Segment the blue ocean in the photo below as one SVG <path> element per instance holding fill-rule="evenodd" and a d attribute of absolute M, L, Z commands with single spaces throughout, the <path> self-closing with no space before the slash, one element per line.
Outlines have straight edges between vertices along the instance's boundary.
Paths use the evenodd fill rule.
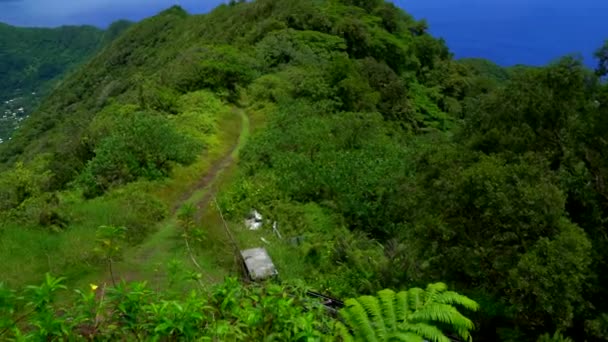
<path fill-rule="evenodd" d="M 417 18 L 426 18 L 430 25 L 432 34 L 443 37 L 457 57 L 484 57 L 504 66 L 519 64 L 540 65 L 548 63 L 566 54 L 581 54 L 589 66 L 596 65 L 591 55 L 608 37 L 608 0 L 421 0 L 395 0 L 396 4 L 405 9 Z"/>

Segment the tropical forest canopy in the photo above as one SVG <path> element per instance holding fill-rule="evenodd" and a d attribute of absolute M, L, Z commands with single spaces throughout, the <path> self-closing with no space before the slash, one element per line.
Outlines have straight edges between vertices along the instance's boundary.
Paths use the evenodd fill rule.
<path fill-rule="evenodd" d="M 430 36 L 427 23 L 382 0 L 262 0 L 222 5 L 207 15 L 193 16 L 176 6 L 136 24 L 61 82 L 7 143 L 0 145 L 0 284 L 0 337 L 117 339 L 117 335 L 140 339 L 319 340 L 324 339 L 446 341 L 450 338 L 496 341 L 602 341 L 608 340 L 608 188 L 608 84 L 608 42 L 596 52 L 597 68 L 591 71 L 576 57 L 566 56 L 546 66 L 502 68 L 483 59 L 455 60 L 443 40 Z M 234 249 L 265 246 L 279 270 L 280 282 L 245 286 L 234 279 L 240 269 Z M 348 299 L 338 321 L 304 296 L 306 288 Z M 246 230 L 242 221 L 254 208 L 265 216 L 265 227 L 258 231 Z M 80 289 L 76 297 L 66 287 Z"/>

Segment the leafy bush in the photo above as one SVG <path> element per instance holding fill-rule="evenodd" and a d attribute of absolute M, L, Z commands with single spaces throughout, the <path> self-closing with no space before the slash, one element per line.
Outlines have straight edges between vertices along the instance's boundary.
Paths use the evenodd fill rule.
<path fill-rule="evenodd" d="M 194 140 L 179 134 L 174 126 L 170 122 L 154 113 L 143 113 L 139 112 L 126 118 L 122 126 L 116 128 L 115 132 L 100 142 L 95 151 L 95 157 L 88 163 L 86 168 L 80 177 L 79 183 L 85 186 L 85 196 L 90 197 L 98 195 L 115 185 L 124 184 L 135 180 L 139 178 L 156 179 L 167 176 L 171 168 L 171 163 L 189 164 L 195 160 L 197 153 L 202 147 Z"/>
<path fill-rule="evenodd" d="M 320 305 L 306 300 L 301 290 L 275 285 L 245 287 L 235 279 L 229 278 L 208 292 L 192 291 L 176 297 L 167 297 L 148 288 L 145 283 L 121 283 L 114 287 L 100 286 L 92 284 L 89 290 L 77 290 L 73 304 L 66 306 L 57 300 L 57 295 L 66 290 L 65 279 L 53 277 L 47 274 L 45 281 L 39 286 L 29 286 L 20 298 L 15 297 L 13 292 L 0 284 L 0 337 L 27 340 L 54 339 L 93 339 L 97 340 L 128 339 L 148 339 L 191 340 L 195 339 L 226 340 L 261 340 L 270 336 L 282 340 L 308 340 L 321 338 L 329 329 L 328 319 Z"/>
<path fill-rule="evenodd" d="M 43 191 L 47 189 L 51 175 L 46 169 L 46 160 L 45 156 L 40 156 L 34 161 L 27 165 L 21 162 L 17 163 L 14 168 L 0 174 L 0 188 L 4 190 L 0 192 L 0 212 L 17 208 L 21 206 L 29 199 L 40 195 Z"/>

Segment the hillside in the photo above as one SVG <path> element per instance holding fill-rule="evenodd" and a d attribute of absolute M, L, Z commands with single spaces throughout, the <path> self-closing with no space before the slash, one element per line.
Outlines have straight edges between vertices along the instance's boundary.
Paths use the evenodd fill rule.
<path fill-rule="evenodd" d="M 0 23 L 0 109 L 3 113 L 0 123 L 0 140 L 7 140 L 15 129 L 20 123 L 37 105 L 39 100 L 53 88 L 54 84 L 68 71 L 81 64 L 106 45 L 129 25 L 127 22 L 116 22 L 106 31 L 93 27 L 81 26 L 83 27 L 67 26 L 53 29 L 41 28 L 27 28 L 15 27 Z"/>
<path fill-rule="evenodd" d="M 545 67 L 504 69 L 483 59 L 454 60 L 444 41 L 430 36 L 427 24 L 385 1 L 335 0 L 259 0 L 221 5 L 209 14 L 193 16 L 176 6 L 134 25 L 58 85 L 8 143 L 0 145 L 0 261 L 0 334 L 37 340 L 58 338 L 111 339 L 319 340 L 324 339 L 447 341 L 451 338 L 503 341 L 548 341 L 573 340 L 602 341 L 608 337 L 606 287 L 608 194 L 605 190 L 608 92 L 605 82 L 608 44 L 597 52 L 599 67 L 594 73 L 572 56 Z M 234 250 L 265 246 L 278 269 L 280 280 L 256 285 L 237 281 L 242 266 Z M 309 289 L 347 300 L 339 323 L 303 294 Z M 242 222 L 255 208 L 264 218 L 262 230 L 248 230 Z M 78 298 L 62 290 L 67 286 L 82 289 Z"/>

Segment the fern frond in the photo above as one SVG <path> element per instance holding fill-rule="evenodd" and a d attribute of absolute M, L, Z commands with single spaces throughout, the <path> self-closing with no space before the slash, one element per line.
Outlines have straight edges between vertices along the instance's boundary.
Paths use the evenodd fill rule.
<path fill-rule="evenodd" d="M 422 323 L 418 323 L 412 324 L 408 323 L 404 323 L 400 328 L 401 331 L 414 333 L 422 337 L 427 340 L 435 342 L 451 342 L 443 333 L 440 329 L 434 326 L 428 324 Z"/>
<path fill-rule="evenodd" d="M 408 296 L 408 292 L 402 291 L 396 294 L 396 306 L 395 311 L 398 322 L 403 322 L 407 321 L 408 317 L 411 313 L 411 310 L 409 304 Z"/>
<path fill-rule="evenodd" d="M 382 313 L 386 327 L 388 331 L 395 331 L 397 324 L 397 318 L 395 308 L 396 295 L 395 292 L 389 289 L 385 289 L 378 292 L 378 297 L 380 301 Z"/>
<path fill-rule="evenodd" d="M 436 301 L 436 297 L 440 295 L 443 292 L 447 291 L 447 285 L 443 283 L 439 282 L 440 283 L 428 284 L 426 290 L 425 303 L 434 302 Z"/>
<path fill-rule="evenodd" d="M 412 288 L 407 291 L 408 295 L 408 302 L 410 309 L 414 311 L 420 309 L 424 304 L 425 291 L 423 289 L 417 288 Z"/>
<path fill-rule="evenodd" d="M 395 341 L 418 342 L 422 341 L 443 342 L 450 341 L 438 327 L 444 327 L 450 331 L 456 333 L 466 341 L 471 341 L 470 330 L 474 328 L 473 322 L 459 312 L 453 304 L 460 305 L 468 309 L 477 310 L 478 304 L 469 298 L 447 290 L 447 286 L 441 282 L 427 286 L 426 290 L 415 288 L 397 293 L 388 289 L 379 291 L 376 297 L 370 296 L 364 296 L 346 301 L 346 308 L 340 310 L 346 326 L 340 328 L 340 334 L 349 334 L 347 327 L 351 328 L 354 340 L 359 341 Z"/>
<path fill-rule="evenodd" d="M 419 335 L 411 332 L 403 332 L 399 331 L 393 333 L 388 336 L 387 341 L 391 341 L 410 342 L 422 342 L 426 341 Z"/>
<path fill-rule="evenodd" d="M 335 328 L 337 332 L 336 334 L 342 341 L 347 342 L 354 342 L 354 340 L 346 326 L 340 322 L 337 322 Z"/>
<path fill-rule="evenodd" d="M 372 321 L 372 326 L 375 332 L 375 336 L 381 341 L 385 340 L 387 333 L 385 324 L 378 298 L 371 296 L 363 296 L 358 299 L 361 304 L 365 310 L 368 316 Z"/>
<path fill-rule="evenodd" d="M 474 328 L 473 322 L 460 313 L 457 309 L 447 304 L 432 303 L 425 306 L 419 310 L 413 313 L 410 317 L 410 322 L 440 322 L 448 325 L 455 330 L 462 330 L 464 329 L 469 330 Z"/>
<path fill-rule="evenodd" d="M 348 324 L 352 327 L 354 332 L 354 336 L 361 339 L 365 341 L 378 341 L 373 328 L 366 311 L 361 304 L 357 299 L 348 299 L 345 304 L 347 306 L 344 310 L 343 317 Z"/>
<path fill-rule="evenodd" d="M 463 341 L 470 342 L 472 341 L 472 337 L 468 329 L 464 329 L 464 328 L 462 329 L 455 329 L 455 332 Z"/>
<path fill-rule="evenodd" d="M 442 293 L 435 297 L 435 302 L 443 304 L 454 304 L 459 305 L 469 310 L 474 311 L 478 311 L 479 307 L 478 303 L 467 297 L 463 295 L 457 293 L 453 291 L 447 291 Z"/>

